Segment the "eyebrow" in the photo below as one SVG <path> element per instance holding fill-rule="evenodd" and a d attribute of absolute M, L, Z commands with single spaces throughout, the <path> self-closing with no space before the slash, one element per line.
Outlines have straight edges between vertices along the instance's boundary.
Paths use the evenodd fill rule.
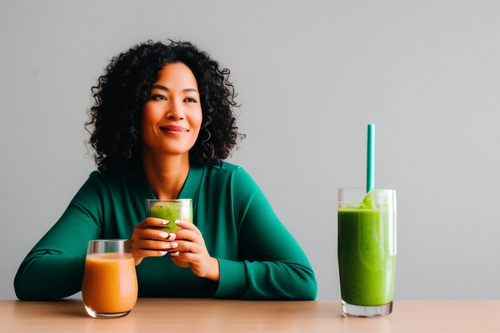
<path fill-rule="evenodd" d="M 151 89 L 151 90 L 156 89 L 165 90 L 163 91 L 168 91 L 170 90 L 166 87 L 162 85 L 153 85 Z M 192 88 L 187 88 L 182 90 L 185 92 L 194 92 L 198 93 L 198 91 L 196 89 Z"/>

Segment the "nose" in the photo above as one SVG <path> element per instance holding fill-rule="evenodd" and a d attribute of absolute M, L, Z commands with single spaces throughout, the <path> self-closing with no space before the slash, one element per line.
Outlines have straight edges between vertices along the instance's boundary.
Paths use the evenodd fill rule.
<path fill-rule="evenodd" d="M 172 120 L 179 120 L 184 119 L 184 115 L 182 103 L 183 102 L 174 100 L 170 104 L 167 110 L 166 114 L 166 118 Z"/>

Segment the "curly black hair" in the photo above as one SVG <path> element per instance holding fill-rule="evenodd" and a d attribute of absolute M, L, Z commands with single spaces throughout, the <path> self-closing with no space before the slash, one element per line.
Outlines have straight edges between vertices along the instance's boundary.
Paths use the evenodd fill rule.
<path fill-rule="evenodd" d="M 229 157 L 239 138 L 246 136 L 238 132 L 234 110 L 236 106 L 234 87 L 228 80 L 230 72 L 227 68 L 220 69 L 218 62 L 211 59 L 207 53 L 200 50 L 189 42 L 171 41 L 168 45 L 150 40 L 142 44 L 137 45 L 113 58 L 105 70 L 105 74 L 99 77 L 97 85 L 91 88 L 95 103 L 89 111 L 90 120 L 85 123 L 85 127 L 91 135 L 89 143 L 95 151 L 94 156 L 95 163 L 100 171 L 125 170 L 131 175 L 142 167 L 141 142 L 139 132 L 143 106 L 149 95 L 152 86 L 157 79 L 158 73 L 167 63 L 183 63 L 193 72 L 198 84 L 203 117 L 200 134 L 190 152 L 190 163 L 197 165 L 216 164 Z"/>

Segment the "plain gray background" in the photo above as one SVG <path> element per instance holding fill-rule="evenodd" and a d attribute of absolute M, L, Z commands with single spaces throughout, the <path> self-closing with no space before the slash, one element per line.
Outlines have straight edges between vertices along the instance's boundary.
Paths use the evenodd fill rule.
<path fill-rule="evenodd" d="M 319 299 L 340 299 L 336 252 L 336 204 L 338 187 L 363 187 L 365 183 L 366 125 L 376 123 L 376 187 L 398 190 L 398 261 L 395 299 L 500 299 L 500 221 L 499 217 L 500 163 L 500 1 L 318 1 L 125 1 L 121 0 L 63 1 L 32 1 L 0 0 L 0 102 L 1 168 L 0 299 L 14 299 L 13 279 L 21 260 L 63 212 L 70 200 L 95 167 L 84 143 L 89 136 L 83 127 L 91 103 L 90 90 L 112 57 L 147 39 L 165 41 L 169 38 L 189 40 L 210 53 L 224 67 L 228 67 L 238 93 L 240 127 L 247 135 L 229 161 L 244 167 L 261 186 L 280 218 L 302 245 L 315 270 L 319 286 Z"/>

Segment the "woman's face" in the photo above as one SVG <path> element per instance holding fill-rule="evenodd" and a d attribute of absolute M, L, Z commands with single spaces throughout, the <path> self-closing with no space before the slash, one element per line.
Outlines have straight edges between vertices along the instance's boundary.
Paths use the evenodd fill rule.
<path fill-rule="evenodd" d="M 181 63 L 168 63 L 158 74 L 158 78 L 151 89 L 149 97 L 143 107 L 141 127 L 141 137 L 144 152 L 150 150 L 153 154 L 182 155 L 187 155 L 195 143 L 199 133 L 202 121 L 202 112 L 197 82 L 195 77 L 189 68 Z"/>

